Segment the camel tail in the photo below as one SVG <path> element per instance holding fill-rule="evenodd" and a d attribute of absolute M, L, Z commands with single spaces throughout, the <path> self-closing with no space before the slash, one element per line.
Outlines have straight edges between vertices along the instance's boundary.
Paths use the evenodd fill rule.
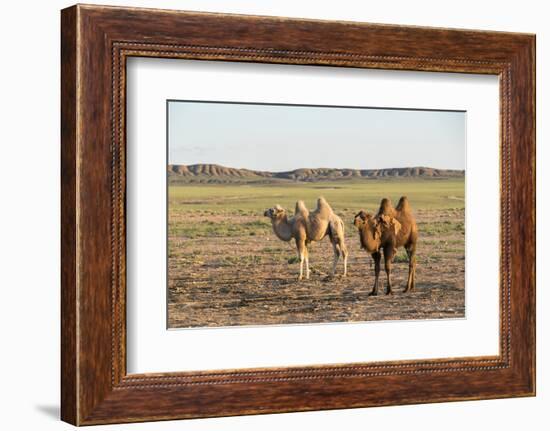
<path fill-rule="evenodd" d="M 338 217 L 329 221 L 328 229 L 328 233 L 330 237 L 338 242 L 344 244 L 345 236 L 345 226 L 343 221 Z"/>
<path fill-rule="evenodd" d="M 343 221 L 341 220 L 339 220 L 339 222 L 341 226 L 341 234 L 342 236 L 341 241 L 341 245 L 342 251 L 344 256 L 347 256 L 348 252 L 347 248 L 345 244 L 345 225 Z"/>

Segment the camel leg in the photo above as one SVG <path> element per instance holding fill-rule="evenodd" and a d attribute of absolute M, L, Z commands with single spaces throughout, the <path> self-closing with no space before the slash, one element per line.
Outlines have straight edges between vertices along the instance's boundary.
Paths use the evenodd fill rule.
<path fill-rule="evenodd" d="M 342 252 L 344 267 L 344 271 L 343 276 L 346 277 L 347 275 L 347 267 L 348 251 L 343 241 L 341 241 L 340 247 Z"/>
<path fill-rule="evenodd" d="M 406 249 L 409 260 L 409 269 L 407 285 L 405 291 L 405 292 L 414 291 L 415 283 L 416 258 L 416 253 L 415 246 L 411 245 Z"/>
<path fill-rule="evenodd" d="M 416 254 L 417 253 L 413 252 L 412 257 L 413 262 L 412 265 L 412 269 L 411 286 L 410 291 L 415 291 L 416 281 L 416 265 L 417 261 L 416 258 Z"/>
<path fill-rule="evenodd" d="M 309 252 L 307 246 L 307 244 L 304 248 L 305 256 L 305 261 L 306 275 L 306 279 L 309 280 L 310 278 L 309 258 Z"/>
<path fill-rule="evenodd" d="M 333 247 L 333 253 L 334 251 L 333 259 L 333 263 L 331 277 L 334 277 L 335 275 L 337 263 L 339 259 L 341 253 L 340 252 L 340 248 L 338 244 L 334 242 L 332 243 Z"/>
<path fill-rule="evenodd" d="M 375 277 L 375 282 L 372 290 L 369 295 L 370 296 L 374 296 L 378 295 L 378 285 L 380 270 L 381 255 L 380 252 L 376 252 L 371 254 L 374 261 Z"/>
<path fill-rule="evenodd" d="M 305 241 L 298 239 L 296 239 L 296 244 L 299 260 L 300 258 L 300 273 L 298 279 L 298 280 L 302 280 L 303 278 L 303 269 L 306 251 Z"/>
<path fill-rule="evenodd" d="M 387 284 L 386 295 L 391 295 L 393 294 L 392 290 L 391 277 L 391 266 L 393 258 L 395 254 L 395 249 L 388 247 L 384 247 L 384 251 L 385 271 L 387 275 Z"/>

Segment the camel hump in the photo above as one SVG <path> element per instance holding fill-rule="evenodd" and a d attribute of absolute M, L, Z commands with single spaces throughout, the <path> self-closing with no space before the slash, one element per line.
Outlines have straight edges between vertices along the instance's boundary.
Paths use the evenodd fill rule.
<path fill-rule="evenodd" d="M 380 207 L 378 212 L 378 216 L 386 215 L 393 216 L 394 216 L 395 212 L 395 211 L 391 203 L 390 199 L 386 198 L 381 199 Z"/>
<path fill-rule="evenodd" d="M 309 211 L 305 205 L 304 201 L 300 200 L 299 199 L 296 203 L 295 210 L 295 214 L 300 214 L 306 217 L 309 215 Z"/>
<path fill-rule="evenodd" d="M 386 228 L 390 229 L 393 234 L 397 235 L 401 229 L 402 227 L 401 223 L 398 220 L 398 219 L 392 216 L 386 215 L 380 215 L 380 220 L 384 226 Z"/>
<path fill-rule="evenodd" d="M 408 199 L 406 196 L 402 196 L 399 201 L 397 206 L 396 209 L 401 212 L 407 212 L 411 210 L 411 207 Z"/>
<path fill-rule="evenodd" d="M 328 203 L 324 197 L 319 197 L 317 201 L 317 207 L 316 212 L 321 215 L 326 216 L 330 215 L 333 212 L 331 207 Z"/>

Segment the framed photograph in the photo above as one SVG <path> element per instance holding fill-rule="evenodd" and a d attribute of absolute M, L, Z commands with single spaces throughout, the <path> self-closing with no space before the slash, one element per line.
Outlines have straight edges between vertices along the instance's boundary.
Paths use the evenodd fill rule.
<path fill-rule="evenodd" d="M 81 5 L 62 10 L 62 185 L 62 420 L 82 425 L 528 396 L 535 395 L 535 35 L 523 34 Z"/>

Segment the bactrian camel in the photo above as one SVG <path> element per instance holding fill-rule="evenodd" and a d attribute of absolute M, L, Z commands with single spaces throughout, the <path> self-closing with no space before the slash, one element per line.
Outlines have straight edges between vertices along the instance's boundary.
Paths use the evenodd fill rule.
<path fill-rule="evenodd" d="M 398 248 L 404 247 L 407 253 L 409 261 L 409 270 L 407 284 L 405 292 L 413 291 L 415 287 L 416 247 L 418 236 L 417 225 L 407 197 L 401 197 L 396 208 L 393 208 L 389 199 L 382 199 L 377 215 L 372 215 L 362 210 L 355 216 L 354 223 L 359 232 L 361 247 L 371 254 L 375 264 L 375 283 L 370 295 L 377 295 L 381 258 L 381 249 L 384 255 L 385 269 L 387 276 L 387 285 L 386 294 L 392 294 L 391 273 L 391 265 Z"/>
<path fill-rule="evenodd" d="M 279 239 L 286 241 L 295 240 L 297 250 L 300 263 L 299 281 L 303 278 L 303 267 L 305 261 L 305 278 L 309 279 L 310 274 L 309 263 L 308 244 L 313 241 L 320 241 L 328 235 L 333 247 L 334 256 L 331 276 L 334 276 L 339 258 L 342 256 L 344 265 L 344 276 L 347 276 L 347 262 L 348 252 L 345 244 L 344 231 L 344 224 L 341 218 L 335 214 L 330 206 L 324 198 L 320 197 L 317 201 L 317 209 L 311 212 L 307 209 L 303 201 L 296 202 L 295 212 L 294 216 L 289 216 L 285 210 L 279 204 L 265 211 L 263 215 L 270 218 L 274 232 Z"/>

